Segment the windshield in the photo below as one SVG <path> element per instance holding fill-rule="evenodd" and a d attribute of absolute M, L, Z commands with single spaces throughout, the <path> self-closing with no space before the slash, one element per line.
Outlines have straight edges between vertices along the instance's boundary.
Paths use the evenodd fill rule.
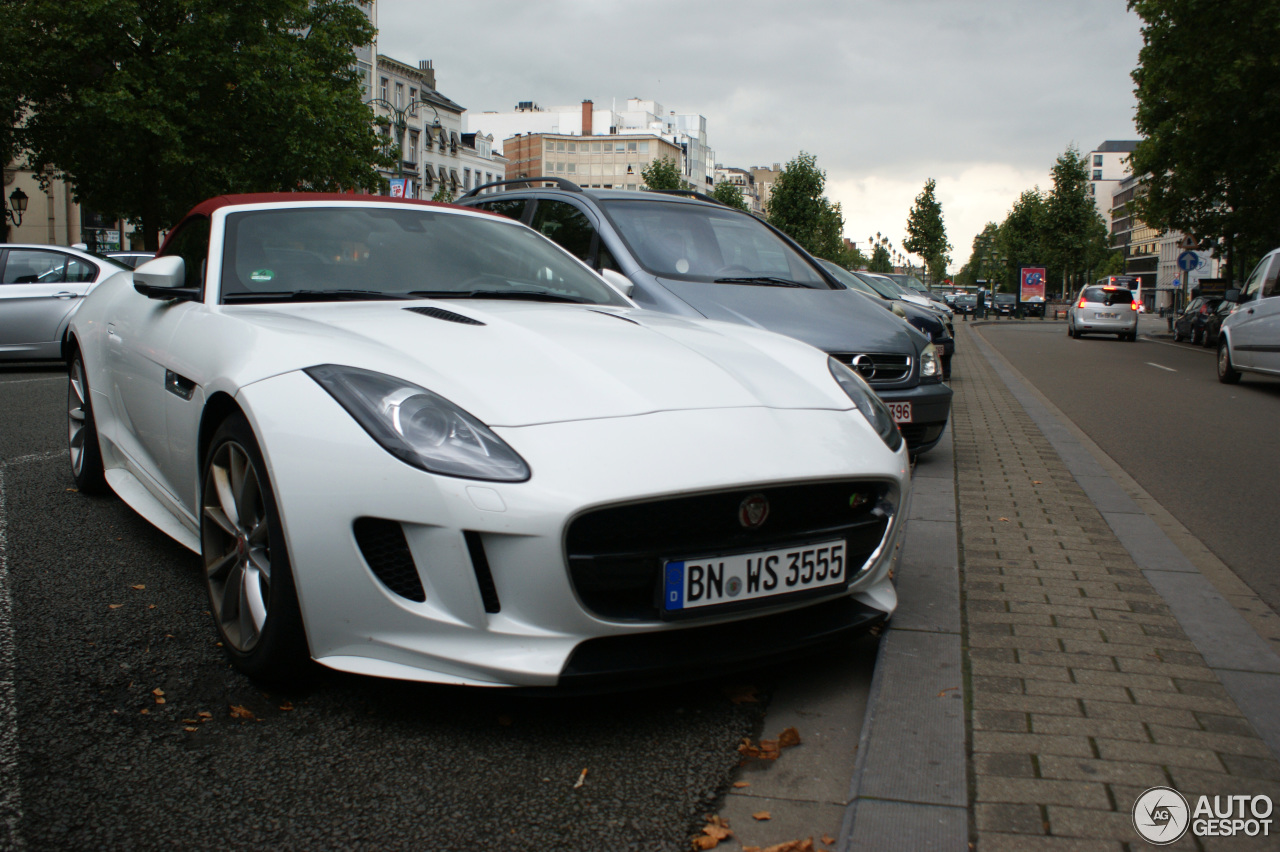
<path fill-rule="evenodd" d="M 831 261 L 818 258 L 818 262 L 840 282 L 850 289 L 858 290 L 878 298 L 883 298 L 880 294 L 864 281 L 853 273 Z"/>
<path fill-rule="evenodd" d="M 590 271 L 540 235 L 507 219 L 415 207 L 313 206 L 232 213 L 227 218 L 221 289 L 222 303 L 342 299 L 433 298 L 521 298 L 628 306 L 627 301 Z"/>
<path fill-rule="evenodd" d="M 1016 302 L 1016 297 L 1012 294 L 996 294 L 994 298 L 996 303 L 1005 304 L 1011 304 Z"/>
<path fill-rule="evenodd" d="M 93 251 L 86 251 L 85 253 L 89 254 L 98 260 L 106 263 L 118 270 L 128 270 L 133 268 L 123 263 L 120 259 Z"/>
<path fill-rule="evenodd" d="M 755 284 L 796 285 L 818 289 L 833 289 L 812 263 L 761 222 L 750 215 L 710 205 L 651 200 L 601 200 L 601 206 L 638 262 L 652 274 L 685 280 L 737 284 Z"/>
<path fill-rule="evenodd" d="M 895 299 L 900 299 L 905 295 L 909 295 L 907 291 L 896 282 L 884 275 L 865 273 L 859 275 L 879 292 L 888 298 Z M 919 294 L 910 293 L 913 297 Z"/>

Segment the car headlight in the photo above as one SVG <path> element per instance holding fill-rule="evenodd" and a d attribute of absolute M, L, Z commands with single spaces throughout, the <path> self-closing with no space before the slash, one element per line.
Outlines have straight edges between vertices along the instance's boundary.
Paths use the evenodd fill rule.
<path fill-rule="evenodd" d="M 890 413 L 884 404 L 860 376 L 847 366 L 833 357 L 829 357 L 829 370 L 836 381 L 890 449 L 896 452 L 901 447 L 903 439 Z"/>
<path fill-rule="evenodd" d="M 922 350 L 920 358 L 921 374 L 922 379 L 931 379 L 940 378 L 942 374 L 942 370 L 936 347 L 931 342 Z"/>
<path fill-rule="evenodd" d="M 320 365 L 304 369 L 306 373 L 331 395 L 386 451 L 410 465 L 436 474 L 480 480 L 514 482 L 527 480 L 532 475 L 527 464 L 516 452 L 483 423 L 448 400 L 419 386 L 376 372 L 336 365 Z"/>

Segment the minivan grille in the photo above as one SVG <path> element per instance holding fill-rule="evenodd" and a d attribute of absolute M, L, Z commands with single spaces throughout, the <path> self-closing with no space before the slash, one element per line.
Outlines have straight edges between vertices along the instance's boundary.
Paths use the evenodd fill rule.
<path fill-rule="evenodd" d="M 912 358 L 908 355 L 872 353 L 831 353 L 832 357 L 849 366 L 872 386 L 898 383 L 910 378 L 912 370 Z"/>

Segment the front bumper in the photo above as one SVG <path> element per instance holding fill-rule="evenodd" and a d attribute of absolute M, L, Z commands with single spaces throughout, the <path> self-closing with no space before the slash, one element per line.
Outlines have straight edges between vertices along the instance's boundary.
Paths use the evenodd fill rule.
<path fill-rule="evenodd" d="M 899 428 L 912 455 L 917 455 L 933 448 L 939 441 L 948 421 L 953 393 L 951 388 L 942 383 L 921 383 L 912 388 L 896 389 L 872 388 L 884 402 L 912 402 L 912 423 L 900 424 Z"/>
<path fill-rule="evenodd" d="M 795 642 L 776 650 L 800 650 L 836 631 L 829 619 L 806 616 L 835 601 L 856 601 L 859 616 L 846 619 L 845 632 L 868 628 L 878 617 L 858 608 L 867 607 L 887 618 L 897 604 L 888 573 L 899 548 L 910 486 L 907 451 L 891 452 L 856 411 L 745 409 L 660 412 L 632 417 L 494 429 L 529 463 L 533 476 L 524 483 L 494 483 L 435 476 L 390 457 L 326 392 L 304 374 L 290 373 L 244 388 L 239 396 L 259 438 L 279 503 L 311 654 L 319 662 L 337 670 L 417 681 L 494 686 L 555 686 L 565 678 L 627 678 L 664 672 L 659 658 L 642 654 L 632 662 L 599 649 L 646 646 L 663 649 L 674 675 L 698 669 L 675 664 L 675 659 L 710 660 L 698 637 L 747 631 L 776 617 L 795 628 Z M 566 531 L 573 518 L 600 507 L 698 493 L 838 479 L 888 482 L 895 511 L 880 546 L 851 584 L 804 600 L 764 599 L 757 608 L 709 613 L 679 621 L 610 619 L 592 612 L 577 595 L 566 560 Z M 381 580 L 353 529 L 358 518 L 378 519 L 402 530 L 405 559 L 421 584 L 424 600 L 410 600 Z M 724 664 L 746 664 L 773 650 L 757 644 L 723 649 Z"/>

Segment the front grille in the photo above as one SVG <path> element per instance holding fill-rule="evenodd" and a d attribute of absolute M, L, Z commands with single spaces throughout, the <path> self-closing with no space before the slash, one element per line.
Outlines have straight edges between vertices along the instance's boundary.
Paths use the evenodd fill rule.
<path fill-rule="evenodd" d="M 850 367 L 872 386 L 900 383 L 909 378 L 912 372 L 912 359 L 910 355 L 871 353 L 830 353 L 833 357 Z"/>
<path fill-rule="evenodd" d="M 424 602 L 427 598 L 402 528 L 398 522 L 379 518 L 361 517 L 353 523 L 355 538 L 364 559 L 380 582 L 397 595 L 416 602 Z"/>
<path fill-rule="evenodd" d="M 583 605 L 601 617 L 622 620 L 655 620 L 661 618 L 662 568 L 664 560 L 779 548 L 821 538 L 844 537 L 849 579 L 855 578 L 882 542 L 894 507 L 886 501 L 892 486 L 884 481 L 836 481 L 718 492 L 593 510 L 573 520 L 567 531 L 566 544 L 571 581 Z M 770 506 L 766 521 L 756 529 L 744 528 L 738 518 L 745 498 L 763 493 Z M 766 606 L 769 598 L 729 606 Z M 836 591 L 829 586 L 818 594 Z"/>

